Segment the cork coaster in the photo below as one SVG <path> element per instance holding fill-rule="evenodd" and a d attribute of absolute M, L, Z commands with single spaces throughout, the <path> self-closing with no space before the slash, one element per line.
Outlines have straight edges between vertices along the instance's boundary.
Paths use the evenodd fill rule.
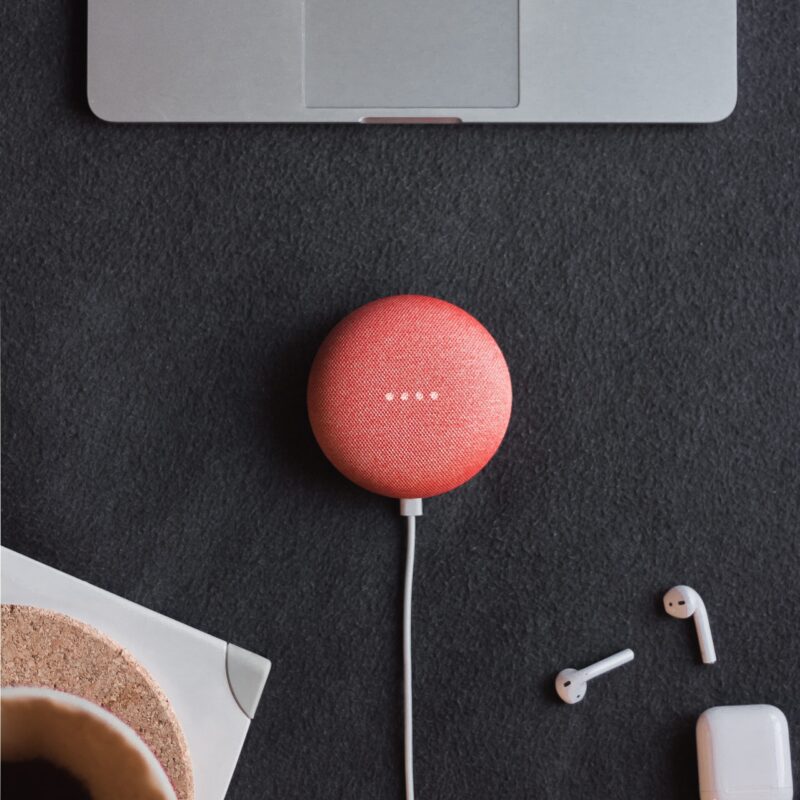
<path fill-rule="evenodd" d="M 2 609 L 2 685 L 52 688 L 82 697 L 107 709 L 136 731 L 157 757 L 171 781 L 179 800 L 193 800 L 194 790 L 189 753 L 182 731 L 168 700 L 158 685 L 147 672 L 129 653 L 96 629 L 71 617 L 49 610 L 25 606 L 3 604 Z"/>

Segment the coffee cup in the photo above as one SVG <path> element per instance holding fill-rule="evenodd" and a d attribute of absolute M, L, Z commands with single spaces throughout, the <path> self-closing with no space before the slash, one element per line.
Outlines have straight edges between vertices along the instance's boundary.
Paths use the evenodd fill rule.
<path fill-rule="evenodd" d="M 134 730 L 108 711 L 84 698 L 51 689 L 27 687 L 4 687 L 0 692 L 2 727 L 0 754 L 3 762 L 47 762 L 68 773 L 83 785 L 92 800 L 177 800 L 174 791 L 162 767 L 152 752 Z"/>

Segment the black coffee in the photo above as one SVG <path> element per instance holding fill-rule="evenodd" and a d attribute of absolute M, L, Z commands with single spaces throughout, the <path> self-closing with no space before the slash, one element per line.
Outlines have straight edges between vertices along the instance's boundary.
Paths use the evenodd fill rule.
<path fill-rule="evenodd" d="M 0 764 L 0 782 L 3 800 L 92 800 L 91 796 L 83 784 L 69 772 L 45 760 L 36 759 L 27 761 L 14 762 L 4 761 Z"/>

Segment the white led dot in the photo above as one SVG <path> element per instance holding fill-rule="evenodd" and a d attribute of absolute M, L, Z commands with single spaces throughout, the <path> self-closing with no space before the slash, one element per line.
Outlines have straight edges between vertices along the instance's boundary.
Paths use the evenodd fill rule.
<path fill-rule="evenodd" d="M 415 399 L 419 401 L 420 400 L 422 400 L 424 396 L 422 392 L 421 391 L 417 391 L 415 394 Z"/>
<path fill-rule="evenodd" d="M 439 393 L 433 390 L 430 394 L 430 399 L 435 401 L 439 399 Z"/>
<path fill-rule="evenodd" d="M 407 392 L 403 392 L 400 396 L 400 399 L 404 401 L 405 401 L 409 399 L 409 395 Z"/>
<path fill-rule="evenodd" d="M 389 392 L 385 394 L 385 399 L 388 401 L 393 401 L 395 396 L 392 392 Z"/>

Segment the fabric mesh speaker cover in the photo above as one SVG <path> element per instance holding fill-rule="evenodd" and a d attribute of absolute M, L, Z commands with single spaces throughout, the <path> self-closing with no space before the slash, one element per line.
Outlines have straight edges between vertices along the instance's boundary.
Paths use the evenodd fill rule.
<path fill-rule="evenodd" d="M 503 354 L 489 332 L 471 315 L 450 303 L 426 296 L 400 295 L 371 302 L 348 315 L 327 335 L 312 366 L 308 387 L 308 410 L 313 431 L 324 453 L 345 476 L 369 491 L 396 498 L 424 498 L 450 491 L 474 476 L 489 461 L 503 440 L 510 416 L 512 397 L 510 377 Z"/>

